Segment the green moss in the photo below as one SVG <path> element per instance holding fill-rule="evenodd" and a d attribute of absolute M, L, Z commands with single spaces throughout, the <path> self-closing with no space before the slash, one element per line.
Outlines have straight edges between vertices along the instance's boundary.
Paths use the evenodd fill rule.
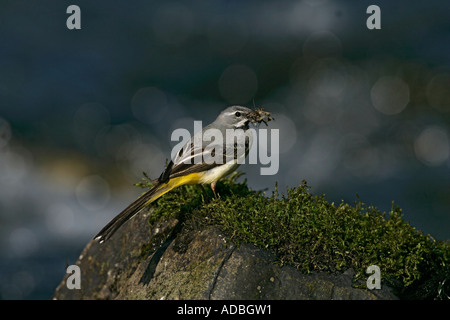
<path fill-rule="evenodd" d="M 382 280 L 395 289 L 401 298 L 446 299 L 450 297 L 450 243 L 436 241 L 410 225 L 403 219 L 401 209 L 393 204 L 390 213 L 381 212 L 374 207 L 366 205 L 359 200 L 353 204 L 342 203 L 337 204 L 329 203 L 323 195 L 314 196 L 305 182 L 295 188 L 288 188 L 286 194 L 280 195 L 277 190 L 270 196 L 250 190 L 244 182 L 236 183 L 239 173 L 218 183 L 217 188 L 219 198 L 204 202 L 201 190 L 195 186 L 185 186 L 173 191 L 159 199 L 155 207 L 150 223 L 164 215 L 176 215 L 185 221 L 189 220 L 216 225 L 235 242 L 248 242 L 276 252 L 279 263 L 292 265 L 306 273 L 314 271 L 339 272 L 352 268 L 356 271 L 355 284 L 365 284 L 366 275 L 364 270 L 370 265 L 379 265 L 381 272 Z"/>

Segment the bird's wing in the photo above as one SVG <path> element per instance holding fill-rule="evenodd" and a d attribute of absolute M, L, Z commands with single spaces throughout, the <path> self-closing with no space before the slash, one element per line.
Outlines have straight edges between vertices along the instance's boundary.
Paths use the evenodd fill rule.
<path fill-rule="evenodd" d="M 180 149 L 172 161 L 168 165 L 158 180 L 164 182 L 172 178 L 187 175 L 193 173 L 206 171 L 231 161 L 247 155 L 249 147 L 247 143 L 245 145 L 235 143 L 230 145 L 225 143 L 221 144 L 214 144 L 214 142 L 208 144 L 198 145 L 194 144 L 192 138 L 184 147 Z"/>

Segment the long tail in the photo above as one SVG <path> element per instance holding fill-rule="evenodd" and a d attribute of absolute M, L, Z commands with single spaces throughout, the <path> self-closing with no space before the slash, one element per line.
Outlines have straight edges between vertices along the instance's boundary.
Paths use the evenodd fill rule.
<path fill-rule="evenodd" d="M 166 193 L 182 184 L 178 179 L 172 179 L 165 183 L 160 183 L 148 191 L 132 203 L 125 209 L 114 218 L 93 238 L 101 243 L 102 243 L 111 237 L 121 226 L 123 224 L 130 219 L 135 215 L 142 209 L 147 205 L 151 203 Z"/>

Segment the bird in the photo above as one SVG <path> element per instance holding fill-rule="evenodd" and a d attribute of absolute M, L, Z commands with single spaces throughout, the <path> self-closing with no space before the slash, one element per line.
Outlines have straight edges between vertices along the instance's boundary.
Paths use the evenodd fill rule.
<path fill-rule="evenodd" d="M 133 202 L 115 217 L 93 238 L 102 244 L 111 237 L 121 226 L 144 208 L 169 191 L 183 185 L 199 185 L 205 194 L 202 184 L 209 184 L 216 198 L 216 182 L 236 170 L 248 154 L 253 141 L 253 130 L 249 130 L 249 124 L 259 125 L 263 121 L 267 126 L 267 122 L 274 119 L 270 113 L 261 108 L 253 110 L 244 106 L 235 105 L 227 108 L 219 114 L 215 121 L 203 128 L 201 132 L 196 133 L 175 155 L 158 178 L 154 180 L 154 186 Z M 207 133 L 219 133 L 225 138 L 228 129 L 235 130 L 237 139 L 233 138 L 231 142 L 224 139 L 215 140 L 206 145 L 207 140 L 212 141 L 211 136 Z M 206 161 L 213 159 L 223 161 Z M 232 155 L 228 154 L 231 149 Z"/>

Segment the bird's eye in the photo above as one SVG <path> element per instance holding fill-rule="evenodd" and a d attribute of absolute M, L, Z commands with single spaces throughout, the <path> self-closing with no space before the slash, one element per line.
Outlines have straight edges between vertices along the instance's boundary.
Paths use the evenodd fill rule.
<path fill-rule="evenodd" d="M 236 112 L 235 115 L 236 117 L 240 117 L 241 115 L 241 113 L 240 112 Z"/>

